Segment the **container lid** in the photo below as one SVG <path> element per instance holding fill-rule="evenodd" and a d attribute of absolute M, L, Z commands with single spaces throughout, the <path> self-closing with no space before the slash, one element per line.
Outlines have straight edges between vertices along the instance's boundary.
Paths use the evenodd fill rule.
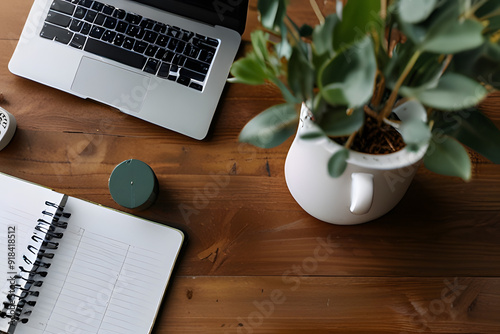
<path fill-rule="evenodd" d="M 145 163 L 139 160 L 131 159 L 123 162 L 116 166 L 109 179 L 109 189 L 112 197 L 118 204 L 127 208 L 136 209 L 136 208 L 145 209 L 155 201 L 158 190 L 158 181 L 152 169 Z"/>

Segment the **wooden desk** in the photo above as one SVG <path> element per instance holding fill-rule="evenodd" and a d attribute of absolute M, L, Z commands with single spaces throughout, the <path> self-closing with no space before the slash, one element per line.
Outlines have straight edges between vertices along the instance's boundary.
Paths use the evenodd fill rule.
<path fill-rule="evenodd" d="M 421 168 L 407 195 L 396 209 L 380 219 L 363 225 L 347 227 L 330 225 L 316 220 L 301 210 L 288 192 L 284 179 L 283 167 L 290 141 L 274 149 L 262 150 L 237 142 L 238 133 L 250 118 L 279 99 L 278 92 L 270 88 L 228 85 L 219 107 L 209 137 L 203 141 L 196 141 L 125 115 L 105 106 L 86 101 L 10 74 L 7 67 L 31 4 L 30 0 L 0 1 L 0 90 L 7 100 L 0 105 L 15 115 L 18 121 L 18 130 L 12 143 L 0 153 L 0 171 L 44 185 L 77 197 L 121 209 L 111 198 L 107 186 L 108 176 L 117 164 L 129 158 L 141 159 L 151 165 L 158 177 L 161 189 L 157 203 L 139 216 L 181 228 L 190 236 L 156 323 L 155 333 L 455 333 L 500 333 L 500 168 L 474 155 L 473 181 L 465 183 L 457 179 L 437 176 Z M 500 127 L 500 94 L 483 103 L 483 109 Z M 305 18 L 315 21 L 306 1 L 293 0 L 292 15 L 299 21 Z M 245 40 L 256 23 L 256 2 L 252 0 Z"/>

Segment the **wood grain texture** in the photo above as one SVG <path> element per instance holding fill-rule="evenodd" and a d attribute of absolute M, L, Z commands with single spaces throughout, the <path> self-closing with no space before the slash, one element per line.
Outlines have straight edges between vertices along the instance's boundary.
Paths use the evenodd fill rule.
<path fill-rule="evenodd" d="M 493 310 L 499 307 L 500 287 L 498 280 L 490 278 L 451 277 L 447 278 L 325 278 L 298 276 L 292 277 L 285 273 L 276 277 L 187 277 L 176 280 L 168 296 L 169 300 L 156 327 L 156 333 L 172 332 L 187 333 L 384 333 L 404 334 L 409 333 L 461 333 L 498 332 L 498 313 Z"/>
<path fill-rule="evenodd" d="M 236 140 L 241 129 L 258 112 L 282 100 L 279 91 L 269 86 L 227 85 L 208 136 L 204 141 L 197 141 L 123 114 L 109 107 L 78 98 L 13 75 L 6 68 L 31 5 L 31 0 L 0 1 L 0 90 L 7 100 L 1 105 L 18 119 L 18 129 L 12 143 L 0 153 L 0 171 L 88 200 L 185 230 L 188 238 L 155 328 L 156 334 L 177 333 L 500 333 L 500 167 L 471 152 L 474 178 L 469 182 L 437 175 L 421 168 L 402 202 L 387 215 L 367 224 L 347 227 L 326 224 L 311 217 L 296 204 L 286 187 L 283 166 L 291 140 L 273 149 L 258 149 Z M 155 204 L 146 211 L 134 212 L 120 207 L 112 200 L 107 187 L 108 176 L 117 164 L 131 158 L 143 160 L 151 166 L 159 179 L 160 193 Z M 306 1 L 291 0 L 291 17 L 314 24 L 315 18 Z M 500 127 L 500 94 L 495 93 L 481 104 L 481 109 Z M 241 55 L 248 49 L 249 32 L 257 25 L 256 0 L 252 0 Z M 332 1 L 318 3 L 327 10 L 332 9 Z"/>

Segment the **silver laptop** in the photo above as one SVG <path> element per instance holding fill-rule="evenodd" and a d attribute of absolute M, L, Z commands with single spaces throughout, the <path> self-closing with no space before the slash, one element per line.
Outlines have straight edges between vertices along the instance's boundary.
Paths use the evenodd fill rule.
<path fill-rule="evenodd" d="M 35 0 L 13 56 L 9 64 L 10 72 L 84 98 L 92 99 L 119 109 L 123 112 L 196 139 L 202 139 L 206 136 L 239 45 L 246 21 L 248 0 Z"/>

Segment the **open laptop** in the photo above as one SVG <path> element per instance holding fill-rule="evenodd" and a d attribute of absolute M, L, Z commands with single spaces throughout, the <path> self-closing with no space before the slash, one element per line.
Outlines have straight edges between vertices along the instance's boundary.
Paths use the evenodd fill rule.
<path fill-rule="evenodd" d="M 117 108 L 123 112 L 196 139 L 203 139 L 207 133 L 239 45 L 246 21 L 248 0 L 35 0 L 9 66 L 10 72 L 84 98 L 92 99 Z"/>

